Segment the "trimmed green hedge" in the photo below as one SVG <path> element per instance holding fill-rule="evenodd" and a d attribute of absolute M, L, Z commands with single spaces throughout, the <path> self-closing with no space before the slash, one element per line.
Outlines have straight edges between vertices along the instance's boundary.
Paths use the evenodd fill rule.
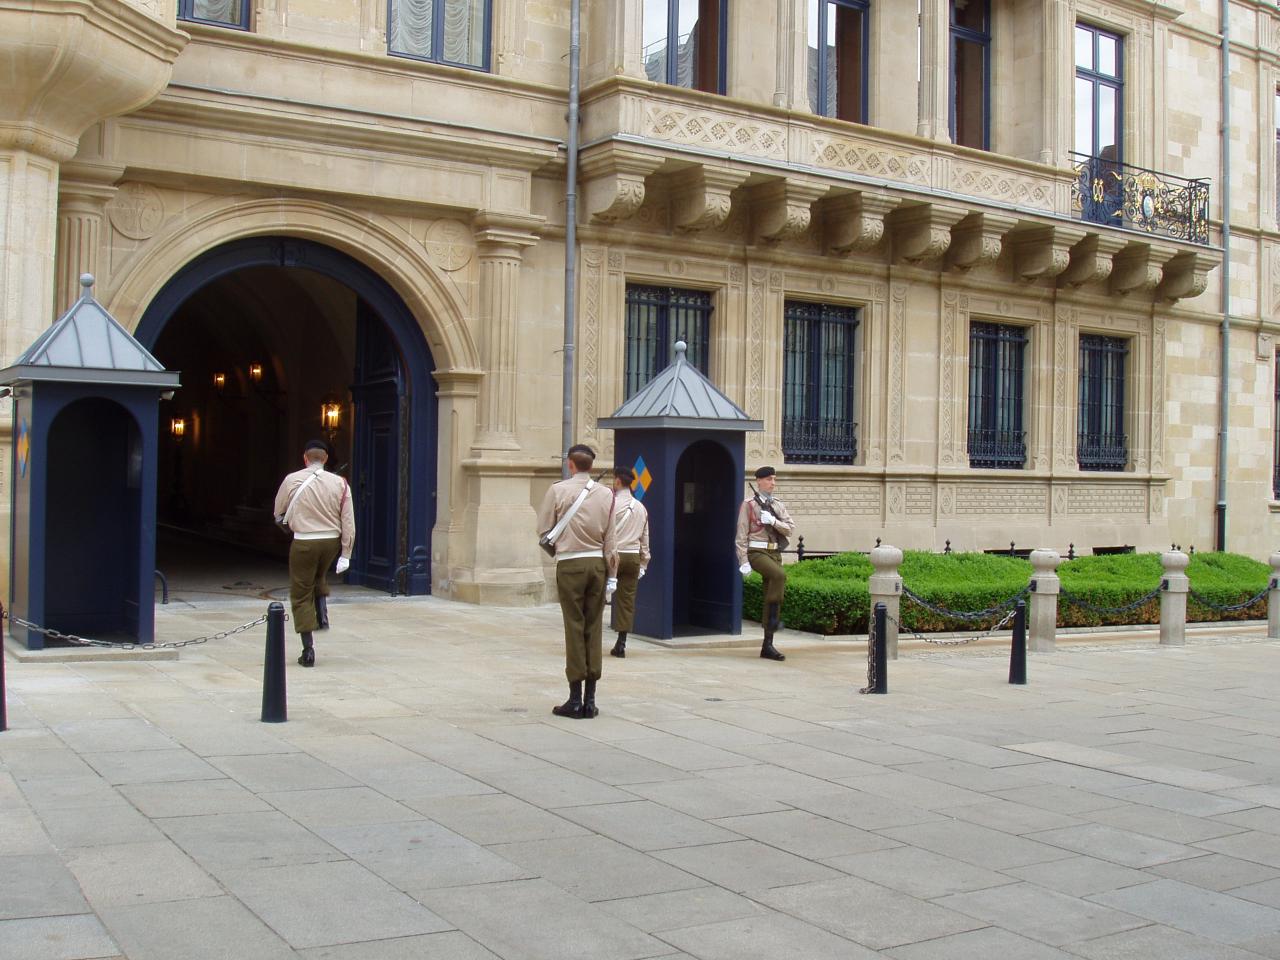
<path fill-rule="evenodd" d="M 782 619 L 791 628 L 825 634 L 859 634 L 867 630 L 870 603 L 868 581 L 873 569 L 866 555 L 852 553 L 788 564 Z M 1032 570 L 1030 563 L 1016 558 L 978 553 L 936 554 L 907 550 L 900 572 L 907 587 L 931 603 L 958 611 L 976 611 L 995 606 L 1018 594 L 1028 583 Z M 1083 557 L 1063 563 L 1059 569 L 1063 589 L 1098 607 L 1121 607 L 1147 594 L 1161 582 L 1162 570 L 1158 553 Z M 1192 558 L 1188 571 L 1192 589 L 1219 606 L 1242 602 L 1265 588 L 1271 573 L 1267 565 L 1234 553 L 1199 553 Z M 1099 614 L 1060 600 L 1058 626 L 1153 624 L 1159 622 L 1159 600 L 1155 598 L 1124 615 Z M 904 599 L 901 608 L 903 626 L 923 632 L 985 630 L 1004 615 L 998 614 L 976 623 L 944 618 Z M 1265 596 L 1244 610 L 1223 614 L 1188 599 L 1188 619 L 1195 622 L 1266 618 Z M 760 620 L 762 601 L 762 579 L 754 572 L 744 582 L 744 617 Z"/>

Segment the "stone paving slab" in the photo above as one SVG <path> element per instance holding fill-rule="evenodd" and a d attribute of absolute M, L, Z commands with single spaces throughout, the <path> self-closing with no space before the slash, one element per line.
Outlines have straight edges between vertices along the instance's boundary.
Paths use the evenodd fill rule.
<path fill-rule="evenodd" d="M 333 608 L 334 628 L 319 638 L 316 670 L 288 666 L 289 723 L 259 724 L 262 637 L 245 634 L 186 650 L 175 661 L 9 663 L 10 731 L 0 734 L 0 949 L 2 960 L 285 958 L 316 960 L 599 960 L 801 958 L 1100 960 L 1280 958 L 1280 737 L 1280 644 L 1222 631 L 1174 650 L 1132 637 L 1031 655 L 1028 687 L 1009 687 L 1000 649 L 902 650 L 887 697 L 862 697 L 865 647 L 790 636 L 785 664 L 762 663 L 752 649 L 671 650 L 638 643 L 625 661 L 606 662 L 597 721 L 559 721 L 548 710 L 565 696 L 558 608 L 499 610 L 421 599 L 391 601 L 350 589 Z M 158 609 L 163 639 L 242 624 L 261 610 L 250 600 Z"/>

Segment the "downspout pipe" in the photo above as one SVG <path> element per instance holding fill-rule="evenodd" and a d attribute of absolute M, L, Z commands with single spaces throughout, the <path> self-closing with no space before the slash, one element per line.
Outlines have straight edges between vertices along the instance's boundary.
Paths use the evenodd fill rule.
<path fill-rule="evenodd" d="M 567 165 L 565 203 L 566 230 L 565 235 L 565 275 L 562 368 L 562 440 L 561 463 L 562 476 L 567 476 L 567 453 L 574 440 L 574 413 L 576 330 L 577 201 L 580 89 L 580 37 L 581 33 L 580 0 L 571 0 L 569 56 L 569 79 L 566 154 Z"/>
<path fill-rule="evenodd" d="M 1227 550 L 1227 485 L 1228 465 L 1230 345 L 1231 326 L 1231 158 L 1230 79 L 1230 0 L 1220 0 L 1221 44 L 1221 189 L 1223 262 L 1221 278 L 1221 307 L 1219 407 L 1215 544 L 1218 551 Z"/>

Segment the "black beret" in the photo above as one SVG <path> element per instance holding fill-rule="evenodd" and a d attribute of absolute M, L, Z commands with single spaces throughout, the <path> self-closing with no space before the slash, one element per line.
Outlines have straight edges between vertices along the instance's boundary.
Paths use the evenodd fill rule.
<path fill-rule="evenodd" d="M 768 466 L 761 466 L 755 472 L 755 479 L 763 479 L 777 474 L 775 468 Z"/>
<path fill-rule="evenodd" d="M 327 456 L 330 452 L 328 444 L 324 440 L 318 439 L 313 439 L 306 442 L 303 449 L 304 453 L 313 449 L 318 449 L 323 451 Z"/>

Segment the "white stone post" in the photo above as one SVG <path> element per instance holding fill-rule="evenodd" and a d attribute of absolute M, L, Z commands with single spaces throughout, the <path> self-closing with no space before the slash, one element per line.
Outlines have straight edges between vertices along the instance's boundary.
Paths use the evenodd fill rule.
<path fill-rule="evenodd" d="M 1181 645 L 1185 643 L 1187 596 L 1189 589 L 1189 580 L 1185 573 L 1189 560 L 1188 555 L 1179 551 L 1170 551 L 1162 554 L 1163 578 L 1160 599 L 1160 644 L 1165 645 Z"/>
<path fill-rule="evenodd" d="M 1028 649 L 1037 652 L 1051 652 L 1055 650 L 1055 640 L 1060 580 L 1056 572 L 1061 560 L 1059 553 L 1051 549 L 1037 549 L 1032 551 L 1029 558 L 1033 567 L 1032 582 L 1028 615 Z"/>
<path fill-rule="evenodd" d="M 1268 639 L 1280 639 L 1280 552 L 1270 554 L 1271 577 L 1268 594 Z"/>
<path fill-rule="evenodd" d="M 902 589 L 902 579 L 898 572 L 903 558 L 903 552 L 898 548 L 882 544 L 870 551 L 870 560 L 875 570 L 869 580 L 870 604 L 869 611 L 873 621 L 876 603 L 885 603 L 889 617 L 885 640 L 888 659 L 897 659 L 898 629 L 896 622 L 899 618 Z"/>

